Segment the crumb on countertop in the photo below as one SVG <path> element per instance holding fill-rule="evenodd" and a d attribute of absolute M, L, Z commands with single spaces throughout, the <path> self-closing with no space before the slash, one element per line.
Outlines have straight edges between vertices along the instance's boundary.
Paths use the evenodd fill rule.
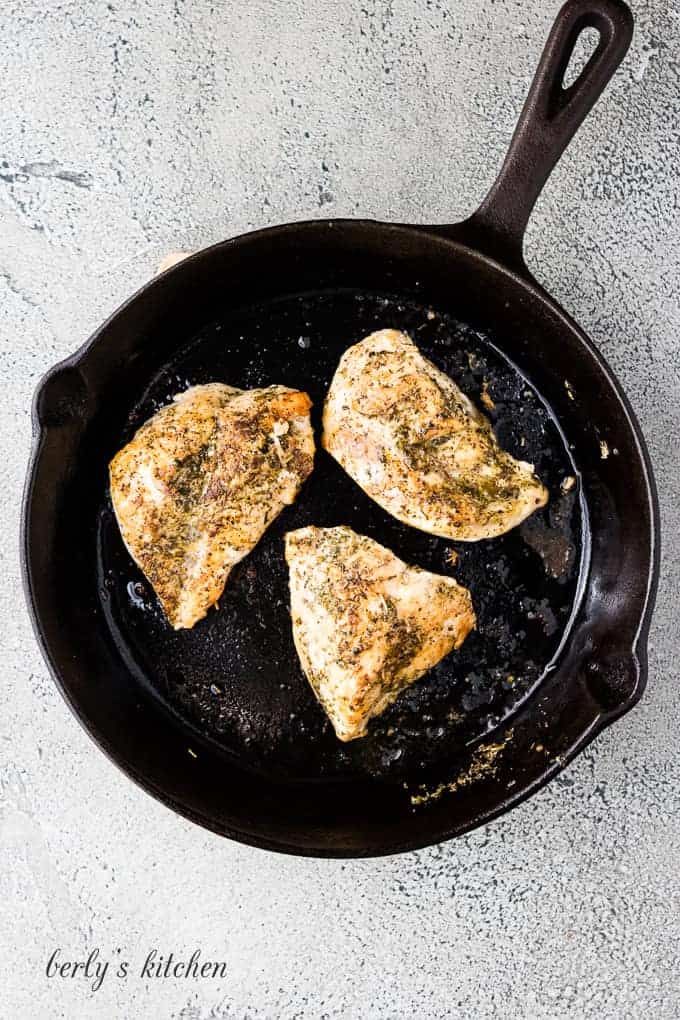
<path fill-rule="evenodd" d="M 159 275 L 190 256 L 193 252 L 170 252 L 160 262 L 156 271 L 156 275 Z"/>

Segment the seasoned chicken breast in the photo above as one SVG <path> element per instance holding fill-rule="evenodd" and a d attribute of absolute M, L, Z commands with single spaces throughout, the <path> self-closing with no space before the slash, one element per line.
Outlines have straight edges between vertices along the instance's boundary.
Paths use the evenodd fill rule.
<path fill-rule="evenodd" d="M 476 622 L 469 591 L 453 579 L 408 566 L 382 545 L 343 526 L 332 528 L 306 527 L 286 534 L 286 558 L 289 566 L 291 607 L 294 641 L 306 676 L 341 741 L 348 741 L 365 735 L 368 720 L 379 714 L 398 697 L 399 693 L 461 644 Z"/>
<path fill-rule="evenodd" d="M 548 500 L 547 490 L 533 473 L 533 465 L 515 459 L 499 447 L 490 423 L 451 379 L 425 358 L 406 334 L 388 329 L 373 333 L 344 352 L 328 392 L 323 415 L 323 445 L 371 498 L 396 518 L 413 527 L 447 538 L 468 541 L 495 537 L 512 529 Z"/>
<path fill-rule="evenodd" d="M 279 386 L 244 391 L 217 382 L 187 389 L 145 423 L 110 463 L 110 488 L 114 510 L 127 548 L 154 588 L 170 623 L 175 629 L 192 627 L 220 597 L 232 567 L 248 554 L 283 507 L 292 503 L 313 466 L 314 442 L 309 413 L 311 403 L 308 394 Z"/>

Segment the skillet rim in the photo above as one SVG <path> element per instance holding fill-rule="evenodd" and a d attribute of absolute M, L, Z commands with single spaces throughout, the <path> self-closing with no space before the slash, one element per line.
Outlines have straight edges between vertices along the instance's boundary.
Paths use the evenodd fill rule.
<path fill-rule="evenodd" d="M 646 644 L 658 584 L 660 549 L 660 518 L 658 497 L 650 458 L 642 432 L 629 401 L 609 364 L 578 324 L 523 266 L 518 270 L 465 241 L 464 232 L 452 234 L 450 227 L 385 223 L 370 219 L 335 218 L 297 221 L 249 231 L 197 251 L 163 273 L 151 278 L 115 309 L 75 352 L 48 369 L 36 386 L 32 409 L 32 445 L 22 499 L 20 548 L 23 585 L 34 634 L 57 687 L 81 726 L 114 764 L 136 784 L 176 812 L 210 831 L 245 844 L 292 855 L 344 859 L 382 856 L 420 849 L 445 841 L 485 824 L 523 801 L 548 783 L 602 731 L 634 706 L 643 694 L 648 673 Z M 645 547 L 649 560 L 645 590 L 635 614 L 639 622 L 630 640 L 630 654 L 640 670 L 634 689 L 614 707 L 601 713 L 560 759 L 512 795 L 504 795 L 495 807 L 470 816 L 469 823 L 443 830 L 435 837 L 386 843 L 379 849 L 311 847 L 251 834 L 215 823 L 209 816 L 181 802 L 138 769 L 80 709 L 65 678 L 68 671 L 51 651 L 38 608 L 31 545 L 34 540 L 29 524 L 39 463 L 53 427 L 41 420 L 40 411 L 49 383 L 63 371 L 80 367 L 95 349 L 105 349 L 105 333 L 120 315 L 170 274 L 180 274 L 191 264 L 208 259 L 217 251 L 237 248 L 239 244 L 293 234 L 326 231 L 343 227 L 357 231 L 368 231 L 399 235 L 426 234 L 453 248 L 473 263 L 484 263 L 509 279 L 516 293 L 524 291 L 560 321 L 560 328 L 569 331 L 601 372 L 634 439 L 649 513 L 649 530 Z"/>

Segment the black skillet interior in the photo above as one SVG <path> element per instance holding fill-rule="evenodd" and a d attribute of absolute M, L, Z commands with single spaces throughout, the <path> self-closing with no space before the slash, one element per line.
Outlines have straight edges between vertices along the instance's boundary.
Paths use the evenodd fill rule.
<path fill-rule="evenodd" d="M 414 300 L 347 289 L 288 296 L 226 312 L 197 335 L 157 374 L 133 408 L 116 445 L 122 445 L 154 411 L 186 386 L 218 379 L 245 389 L 277 382 L 307 390 L 314 400 L 318 450 L 314 472 L 297 500 L 268 531 L 254 552 L 234 571 L 216 610 L 190 631 L 172 632 L 149 586 L 124 549 L 106 491 L 101 487 L 97 537 L 101 607 L 113 635 L 141 682 L 194 727 L 240 759 L 275 775 L 314 781 L 322 777 L 348 778 L 360 774 L 411 780 L 427 768 L 452 762 L 464 745 L 472 745 L 505 720 L 534 687 L 556 653 L 572 614 L 579 575 L 581 518 L 576 470 L 558 425 L 534 389 L 500 352 L 506 345 L 498 336 L 494 345 L 479 332 Z M 552 493 L 549 506 L 520 528 L 497 540 L 454 544 L 402 525 L 378 508 L 319 445 L 320 409 L 334 370 L 345 347 L 373 330 L 387 327 L 406 329 L 424 351 L 478 402 L 485 400 L 500 441 L 517 456 L 532 462 Z M 312 523 L 325 526 L 347 524 L 385 544 L 407 561 L 438 573 L 452 573 L 472 591 L 479 625 L 459 652 L 452 653 L 371 725 L 368 737 L 345 745 L 336 739 L 302 672 L 292 639 L 283 537 L 286 531 Z"/>
<path fill-rule="evenodd" d="M 40 643 L 67 701 L 94 739 L 128 774 L 165 803 L 213 830 L 256 845 L 294 853 L 359 856 L 411 849 L 456 835 L 503 811 L 548 780 L 605 725 L 633 705 L 645 686 L 645 637 L 657 575 L 656 504 L 649 464 L 634 417 L 607 367 L 578 328 L 531 278 L 522 260 L 522 231 L 542 183 L 625 53 L 632 32 L 629 12 L 620 0 L 569 0 L 555 22 L 499 180 L 474 218 L 451 228 L 411 228 L 357 221 L 303 223 L 251 234 L 200 253 L 143 288 L 102 327 L 83 350 L 48 374 L 35 397 L 36 444 L 25 493 L 23 537 L 26 589 Z M 533 461 L 551 489 L 550 509 L 504 539 L 472 546 L 443 542 L 404 528 L 381 513 L 323 452 L 296 505 L 283 513 L 251 556 L 235 571 L 221 605 L 191 632 L 174 634 L 165 626 L 152 595 L 122 547 L 107 500 L 107 462 L 145 416 L 187 383 L 219 378 L 246 387 L 275 381 L 309 389 L 319 414 L 324 391 L 343 347 L 380 325 L 403 328 L 478 401 L 486 392 L 499 436 L 510 450 Z M 480 630 L 373 725 L 370 736 L 344 748 L 335 741 L 300 672 L 290 638 L 281 538 L 286 529 L 312 521 L 321 525 L 344 522 L 375 537 L 413 563 L 454 575 L 472 587 Z M 562 89 L 562 76 L 580 31 L 593 24 L 601 41 L 576 84 Z M 416 809 L 423 786 L 443 793 Z"/>

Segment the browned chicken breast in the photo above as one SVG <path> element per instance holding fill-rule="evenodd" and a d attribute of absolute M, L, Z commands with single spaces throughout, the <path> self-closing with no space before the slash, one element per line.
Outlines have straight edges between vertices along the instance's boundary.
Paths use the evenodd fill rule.
<path fill-rule="evenodd" d="M 345 526 L 332 528 L 307 527 L 286 534 L 286 555 L 290 576 L 291 611 L 295 644 L 304 670 L 340 741 L 348 741 L 364 735 L 369 719 L 381 713 L 399 694 L 452 650 L 459 647 L 476 622 L 469 591 L 452 579 L 406 565 L 385 547 Z"/>
<path fill-rule="evenodd" d="M 449 539 L 469 541 L 495 537 L 512 529 L 548 500 L 547 490 L 533 473 L 533 465 L 515 459 L 500 448 L 488 420 L 450 379 L 423 356 L 406 334 L 388 329 L 373 333 L 344 352 L 325 401 L 323 445 L 373 500 L 403 523 Z"/>
<path fill-rule="evenodd" d="M 110 463 L 110 486 L 114 510 L 127 548 L 154 588 L 169 621 L 175 629 L 191 628 L 220 597 L 232 567 L 248 554 L 283 507 L 292 503 L 313 466 L 314 442 L 309 413 L 311 402 L 305 393 L 278 386 L 245 391 L 217 383 L 189 388 L 146 422 Z"/>

